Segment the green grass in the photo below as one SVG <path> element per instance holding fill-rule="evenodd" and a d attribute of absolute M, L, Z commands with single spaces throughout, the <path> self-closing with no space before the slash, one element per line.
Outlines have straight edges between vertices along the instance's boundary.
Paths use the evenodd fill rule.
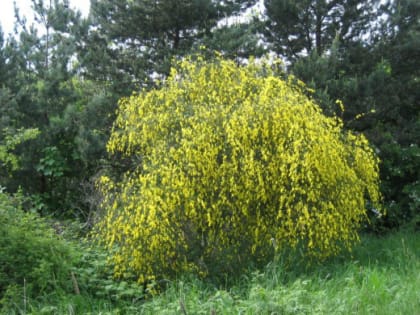
<path fill-rule="evenodd" d="M 138 310 L 138 314 L 284 314 L 375 314 L 382 315 L 389 314 L 420 315 L 420 234 L 400 232 L 383 238 L 370 236 L 364 237 L 361 244 L 356 247 L 351 257 L 340 257 L 324 265 L 301 272 L 291 270 L 285 273 L 280 266 L 270 266 L 263 272 L 255 273 L 243 278 L 239 284 L 228 290 L 214 290 L 197 281 L 177 282 L 164 294 L 142 305 Z"/>
<path fill-rule="evenodd" d="M 420 315 L 420 232 L 396 232 L 383 237 L 364 236 L 361 243 L 356 247 L 351 255 L 344 255 L 329 261 L 325 264 L 304 269 L 299 267 L 283 269 L 281 264 L 271 264 L 264 270 L 257 272 L 251 272 L 235 282 L 232 286 L 222 289 L 192 277 L 187 277 L 171 283 L 166 291 L 160 295 L 142 301 L 116 300 L 109 298 L 97 298 L 85 295 L 60 295 L 43 297 L 34 301 L 27 301 L 26 310 L 16 309 L 15 314 L 182 314 L 337 314 Z"/>

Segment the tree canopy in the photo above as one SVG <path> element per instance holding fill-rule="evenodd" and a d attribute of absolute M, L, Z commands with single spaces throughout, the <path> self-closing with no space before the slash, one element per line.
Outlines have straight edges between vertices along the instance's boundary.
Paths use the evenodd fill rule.
<path fill-rule="evenodd" d="M 419 3 L 413 0 L 367 1 L 335 0 L 305 0 L 299 1 L 267 0 L 262 11 L 255 13 L 257 2 L 249 0 L 215 1 L 206 0 L 160 1 L 139 0 L 131 1 L 92 0 L 89 17 L 84 17 L 64 0 L 32 0 L 34 22 L 31 26 L 17 9 L 15 33 L 7 37 L 0 31 L 0 143 L 4 146 L 13 135 L 19 135 L 22 130 L 39 130 L 40 136 L 7 151 L 19 160 L 19 167 L 11 174 L 1 173 L 0 184 L 13 193 L 20 187 L 33 198 L 36 211 L 57 215 L 91 217 L 90 212 L 96 207 L 101 196 L 93 193 L 95 178 L 105 172 L 118 177 L 134 166 L 135 160 L 106 154 L 106 146 L 116 114 L 118 100 L 140 91 L 153 89 L 168 78 L 171 64 L 207 47 L 207 58 L 212 59 L 214 49 L 239 64 L 244 63 L 252 56 L 258 57 L 267 53 L 284 59 L 282 78 L 293 75 L 315 91 L 308 94 L 317 101 L 325 114 L 342 117 L 345 130 L 364 133 L 381 159 L 380 170 L 384 200 L 389 210 L 383 225 L 397 226 L 416 216 L 418 208 L 418 150 L 420 134 L 419 113 Z"/>

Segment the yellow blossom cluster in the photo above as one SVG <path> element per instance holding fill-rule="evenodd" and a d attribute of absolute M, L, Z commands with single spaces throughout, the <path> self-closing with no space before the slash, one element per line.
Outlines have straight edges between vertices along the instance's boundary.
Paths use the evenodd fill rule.
<path fill-rule="evenodd" d="M 326 117 L 315 103 L 305 95 L 303 84 L 294 78 L 281 80 L 268 63 L 251 61 L 245 66 L 239 66 L 234 62 L 218 57 L 211 62 L 195 57 L 181 61 L 174 66 L 168 79 L 155 90 L 142 92 L 120 100 L 118 114 L 107 148 L 110 153 L 119 153 L 138 162 L 137 166 L 129 170 L 118 180 L 102 176 L 100 183 L 104 196 L 105 214 L 97 227 L 97 234 L 111 250 L 117 276 L 133 271 L 141 282 L 159 278 L 171 277 L 180 272 L 194 272 L 203 276 L 216 272 L 230 273 L 236 271 L 247 262 L 268 262 L 276 250 L 302 248 L 309 257 L 324 258 L 337 253 L 342 248 L 349 248 L 358 238 L 358 228 L 366 216 L 366 200 L 376 205 L 380 199 L 378 188 L 378 161 L 364 136 L 343 130 L 342 122 L 337 118 Z"/>

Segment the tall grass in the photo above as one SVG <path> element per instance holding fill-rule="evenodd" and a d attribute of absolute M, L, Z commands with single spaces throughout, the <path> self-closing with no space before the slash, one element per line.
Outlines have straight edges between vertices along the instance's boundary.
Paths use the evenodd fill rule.
<path fill-rule="evenodd" d="M 321 265 L 309 267 L 295 266 L 284 268 L 283 264 L 274 262 L 261 271 L 254 271 L 244 275 L 232 285 L 221 288 L 199 280 L 191 276 L 186 276 L 170 283 L 168 288 L 164 293 L 145 300 L 121 300 L 95 296 L 82 290 L 81 295 L 67 295 L 45 296 L 35 301 L 29 301 L 26 310 L 16 310 L 15 314 L 173 314 L 189 315 L 208 314 L 337 314 L 420 315 L 420 233 L 401 231 L 382 237 L 366 235 L 352 253 L 335 258 Z"/>
<path fill-rule="evenodd" d="M 138 310 L 138 314 L 370 314 L 384 315 L 389 314 L 420 315 L 420 233 L 399 232 L 385 237 L 365 236 L 360 245 L 356 247 L 352 255 L 339 257 L 325 264 L 304 270 L 300 268 L 285 270 L 280 264 L 268 266 L 264 272 L 256 272 L 243 278 L 237 285 L 225 290 L 215 289 L 196 280 L 182 281 L 175 282 L 166 293 L 143 304 Z"/>

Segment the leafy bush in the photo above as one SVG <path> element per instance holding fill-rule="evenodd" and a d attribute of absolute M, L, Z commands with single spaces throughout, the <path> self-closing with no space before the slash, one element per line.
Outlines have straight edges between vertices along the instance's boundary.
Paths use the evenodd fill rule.
<path fill-rule="evenodd" d="M 292 78 L 288 81 L 281 80 L 269 64 L 251 61 L 248 66 L 238 66 L 233 62 L 218 58 L 210 63 L 199 57 L 194 60 L 184 60 L 173 69 L 169 78 L 159 89 L 141 93 L 121 100 L 117 119 L 107 148 L 109 152 L 131 158 L 133 165 L 120 180 L 103 176 L 100 182 L 104 196 L 105 215 L 97 226 L 98 237 L 111 249 L 116 274 L 122 276 L 129 271 L 137 274 L 140 282 L 158 278 L 171 277 L 180 272 L 191 271 L 204 276 L 231 274 L 239 271 L 250 263 L 265 263 L 272 258 L 275 251 L 291 250 L 304 252 L 306 257 L 325 258 L 351 246 L 358 238 L 358 228 L 366 216 L 366 196 L 374 205 L 379 202 L 378 181 L 378 161 L 364 136 L 343 131 L 341 120 L 324 116 L 318 106 L 305 96 L 304 85 Z"/>
<path fill-rule="evenodd" d="M 419 225 L 420 219 L 420 162 L 419 158 L 420 154 L 420 149 L 417 143 L 411 143 L 404 145 L 399 144 L 390 133 L 382 132 L 380 141 L 381 141 L 379 148 L 381 157 L 383 161 L 381 165 L 382 190 L 384 197 L 384 203 L 387 209 L 386 215 L 381 217 L 380 219 L 374 220 L 369 229 L 378 232 L 383 232 L 389 229 L 397 228 L 411 223 Z"/>
<path fill-rule="evenodd" d="M 133 281 L 117 281 L 114 277 L 112 267 L 107 262 L 107 254 L 102 248 L 94 246 L 89 242 L 81 242 L 79 245 L 82 252 L 80 259 L 73 269 L 74 276 L 77 280 L 77 284 L 81 294 L 83 295 L 120 303 L 124 301 L 132 303 L 143 299 L 144 297 L 143 286 L 139 285 L 134 279 L 129 279 Z"/>
<path fill-rule="evenodd" d="M 36 138 L 39 134 L 39 131 L 36 129 L 25 129 L 11 130 L 7 129 L 4 129 L 0 139 L 0 164 L 4 170 L 9 171 L 13 171 L 19 168 L 19 157 L 13 154 L 13 150 L 15 150 L 17 146 L 23 142 Z"/>
<path fill-rule="evenodd" d="M 44 219 L 33 213 L 24 212 L 22 208 L 25 199 L 20 193 L 11 196 L 0 190 L 0 306 L 7 307 L 6 303 L 13 295 L 21 303 L 26 298 L 33 297 L 58 290 L 72 289 L 70 268 L 75 255 L 71 246 L 57 235 L 49 226 Z M 16 291 L 21 294 L 16 296 Z"/>

